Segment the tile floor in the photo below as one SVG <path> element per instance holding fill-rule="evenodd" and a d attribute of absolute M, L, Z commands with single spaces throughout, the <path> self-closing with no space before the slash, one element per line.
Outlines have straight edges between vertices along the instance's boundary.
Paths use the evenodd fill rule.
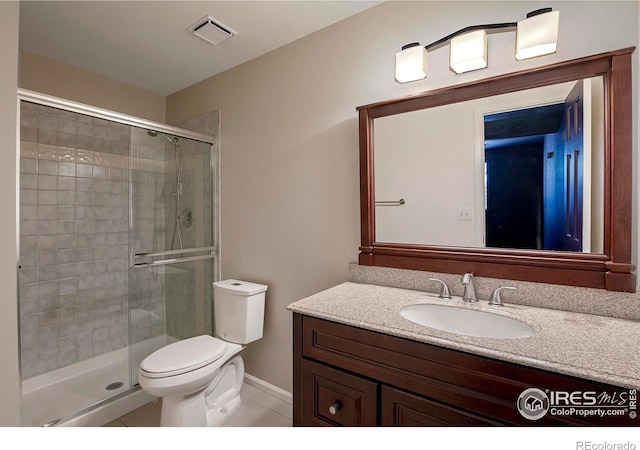
<path fill-rule="evenodd" d="M 252 386 L 244 383 L 241 392 L 242 404 L 239 410 L 222 427 L 292 427 L 292 405 Z M 158 427 L 160 423 L 161 400 L 156 400 L 119 418 L 104 426 L 109 427 Z"/>

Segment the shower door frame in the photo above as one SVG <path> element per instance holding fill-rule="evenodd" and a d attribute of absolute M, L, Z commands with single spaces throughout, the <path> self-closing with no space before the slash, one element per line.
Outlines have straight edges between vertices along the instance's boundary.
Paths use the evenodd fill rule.
<path fill-rule="evenodd" d="M 194 251 L 207 251 L 211 254 L 197 259 L 208 258 L 213 259 L 212 270 L 212 278 L 215 282 L 220 271 L 220 253 L 219 230 L 216 222 L 219 215 L 217 198 L 219 194 L 217 173 L 220 157 L 216 158 L 216 146 L 219 141 L 216 137 L 129 115 L 21 88 L 17 88 L 18 125 L 18 135 L 16 153 L 16 179 L 20 181 L 20 120 L 21 102 L 24 101 L 122 124 L 159 132 L 210 144 L 210 162 L 211 190 L 213 194 L 211 200 L 212 216 L 212 237 L 215 245 L 201 249 L 184 249 Z M 138 384 L 119 394 L 99 401 L 69 415 L 58 418 L 42 426 L 54 426 L 58 424 L 78 417 L 99 407 L 121 399 L 141 390 Z M 19 247 L 20 239 L 20 217 L 19 213 L 20 197 L 20 187 L 16 186 L 16 239 Z M 18 274 L 18 269 L 21 263 L 20 258 L 20 253 L 18 250 L 16 265 L 16 279 L 18 298 L 20 298 L 20 284 Z M 22 355 L 20 350 L 19 355 L 19 370 L 21 383 L 20 390 L 20 398 L 22 398 Z M 133 262 L 133 251 L 130 247 L 130 257 Z M 20 312 L 18 308 L 18 325 L 20 324 Z M 130 263 L 130 270 L 137 266 Z M 18 338 L 20 344 L 20 334 Z"/>
<path fill-rule="evenodd" d="M 76 102 L 21 88 L 17 90 L 18 99 L 18 103 L 23 100 L 29 102 L 73 112 L 137 127 L 148 129 L 204 142 L 214 145 L 216 144 L 216 137 L 144 119 L 77 102 Z"/>

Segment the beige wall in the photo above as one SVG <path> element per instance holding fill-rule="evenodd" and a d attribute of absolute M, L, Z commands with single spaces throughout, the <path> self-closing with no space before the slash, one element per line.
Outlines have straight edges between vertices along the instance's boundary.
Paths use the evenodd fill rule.
<path fill-rule="evenodd" d="M 0 53 L 3 59 L 0 69 L 0 141 L 0 192 L 6 193 L 0 196 L 0 211 L 4 212 L 0 217 L 0 256 L 0 280 L 3 280 L 0 302 L 0 376 L 0 426 L 20 426 L 20 394 L 19 359 L 17 285 L 16 272 L 17 250 L 16 196 L 17 182 L 17 96 L 16 92 L 18 72 L 18 36 L 19 2 L 0 2 Z"/>
<path fill-rule="evenodd" d="M 247 372 L 285 389 L 291 390 L 291 314 L 285 309 L 289 303 L 346 280 L 348 263 L 357 260 L 359 237 L 358 132 L 355 107 L 364 104 L 564 60 L 636 45 L 638 41 L 638 2 L 549 2 L 544 4 L 560 11 L 561 19 L 558 53 L 549 56 L 516 63 L 514 56 L 514 33 L 489 35 L 489 68 L 457 76 L 448 70 L 448 46 L 429 54 L 429 78 L 402 86 L 393 81 L 393 56 L 403 44 L 420 40 L 424 45 L 468 25 L 516 21 L 541 5 L 535 2 L 387 2 L 173 95 L 167 98 L 167 119 L 170 124 L 219 108 L 221 116 L 222 277 L 234 277 L 268 284 L 265 337 L 245 350 Z"/>
<path fill-rule="evenodd" d="M 162 123 L 165 123 L 165 97 L 140 88 L 106 78 L 102 76 L 32 53 L 20 51 L 20 74 L 19 87 L 82 103 Z"/>

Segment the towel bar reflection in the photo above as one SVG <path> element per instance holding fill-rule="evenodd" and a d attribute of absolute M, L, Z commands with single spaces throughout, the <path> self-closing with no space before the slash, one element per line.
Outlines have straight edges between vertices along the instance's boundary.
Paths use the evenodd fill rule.
<path fill-rule="evenodd" d="M 378 206 L 400 206 L 405 204 L 405 200 L 403 199 L 399 199 L 401 200 L 393 201 L 375 201 L 375 205 Z"/>
<path fill-rule="evenodd" d="M 130 267 L 134 268 L 155 266 L 207 259 L 211 259 L 215 258 L 216 246 L 206 246 L 208 247 L 187 248 L 185 249 L 169 250 L 147 253 L 142 252 L 136 253 L 130 253 Z M 170 258 L 155 261 L 137 262 L 136 258 L 149 258 L 168 255 L 181 255 L 191 253 L 200 253 L 202 252 L 208 252 L 208 254 Z"/>

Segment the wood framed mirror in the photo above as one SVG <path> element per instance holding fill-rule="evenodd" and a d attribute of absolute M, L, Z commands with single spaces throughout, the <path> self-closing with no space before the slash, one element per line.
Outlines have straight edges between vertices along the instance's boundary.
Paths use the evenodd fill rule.
<path fill-rule="evenodd" d="M 632 248 L 632 81 L 631 68 L 633 48 L 619 50 L 430 91 L 406 97 L 358 107 L 359 117 L 361 210 L 361 241 L 359 264 L 458 274 L 470 272 L 477 276 L 607 289 L 615 291 L 635 292 L 635 267 L 631 262 Z M 594 196 L 599 226 L 584 225 L 593 235 L 583 247 L 541 246 L 542 237 L 538 236 L 538 245 L 496 244 L 476 231 L 475 245 L 469 245 L 467 241 L 451 242 L 429 237 L 419 241 L 411 238 L 394 240 L 376 224 L 376 210 L 389 204 L 403 206 L 411 200 L 403 198 L 376 198 L 376 173 L 381 185 L 386 177 L 384 159 L 379 152 L 376 168 L 376 144 L 382 146 L 382 138 L 374 132 L 377 122 L 381 127 L 385 118 L 396 118 L 416 112 L 441 111 L 435 108 L 454 107 L 480 99 L 496 98 L 508 94 L 567 84 L 591 79 L 598 80 L 601 86 L 601 164 L 594 164 L 593 174 L 602 184 Z M 470 220 L 465 216 L 480 217 L 475 230 L 483 230 L 489 226 L 488 217 L 479 205 L 486 196 L 486 162 L 484 175 L 485 193 L 478 193 L 482 161 L 478 162 L 478 153 L 472 144 L 465 152 L 475 159 L 475 193 L 469 195 L 478 199 L 469 209 L 451 201 L 446 215 L 457 210 L 457 220 Z M 569 177 L 579 174 L 576 167 L 566 171 L 567 180 L 562 181 L 566 206 L 579 194 L 570 193 Z M 427 140 L 420 143 L 420 151 L 430 155 L 448 150 Z M 428 204 L 421 204 L 423 216 L 438 216 L 442 212 Z M 419 200 L 450 195 L 448 191 L 432 189 Z M 397 149 L 392 144 L 387 156 L 397 151 L 401 160 L 402 139 L 398 139 Z M 566 238 L 572 236 L 566 221 L 563 227 Z M 562 113 L 570 124 L 574 111 Z M 460 129 L 477 126 L 473 124 L 456 123 Z M 554 152 L 544 149 L 546 157 L 552 158 Z M 386 141 L 394 142 L 393 134 L 387 134 Z M 566 125 L 570 128 L 580 129 L 579 125 Z M 417 164 L 412 158 L 405 165 Z M 592 185 L 587 177 L 586 189 Z M 410 176 L 415 184 L 418 177 Z"/>

